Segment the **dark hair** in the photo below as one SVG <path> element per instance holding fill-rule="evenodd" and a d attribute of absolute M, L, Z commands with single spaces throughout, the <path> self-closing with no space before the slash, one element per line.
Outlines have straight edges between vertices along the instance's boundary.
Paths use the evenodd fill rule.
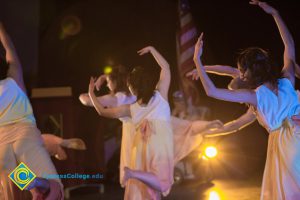
<path fill-rule="evenodd" d="M 268 52 L 260 48 L 256 47 L 251 47 L 242 51 L 239 55 L 237 59 L 237 62 L 240 67 L 241 73 L 245 72 L 248 68 L 251 74 L 251 75 L 248 81 L 249 88 L 253 89 L 267 82 L 269 82 L 275 87 L 277 87 L 277 82 L 280 77 L 280 73 L 276 67 L 271 63 Z"/>
<path fill-rule="evenodd" d="M 7 78 L 8 68 L 9 70 L 9 64 L 6 60 L 6 59 L 1 56 L 0 57 L 0 80 L 2 80 L 6 78 Z"/>
<path fill-rule="evenodd" d="M 150 100 L 153 95 L 157 85 L 158 79 L 159 81 L 159 76 L 156 76 L 153 72 L 153 70 L 151 71 L 146 68 L 141 67 L 139 66 L 140 67 L 135 67 L 129 75 L 128 80 L 128 85 L 130 85 L 133 89 L 136 94 L 135 95 L 137 96 L 137 100 L 138 100 L 142 99 L 142 103 L 147 104 Z"/>
<path fill-rule="evenodd" d="M 121 92 L 125 92 L 127 96 L 130 93 L 127 86 L 127 82 L 128 72 L 126 68 L 122 65 L 117 65 L 112 67 L 112 72 L 108 74 L 108 75 L 112 82 L 113 81 L 115 85 L 115 89 L 114 89 L 113 93 Z"/>

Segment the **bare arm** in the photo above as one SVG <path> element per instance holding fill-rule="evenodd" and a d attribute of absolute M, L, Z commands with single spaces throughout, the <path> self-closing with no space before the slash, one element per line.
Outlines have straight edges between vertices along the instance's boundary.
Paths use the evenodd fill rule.
<path fill-rule="evenodd" d="M 108 94 L 109 95 L 104 95 L 96 98 L 99 103 L 105 107 L 116 107 L 117 105 L 117 99 L 114 95 Z M 80 94 L 79 99 L 80 101 L 83 105 L 92 107 L 94 106 L 88 93 L 82 93 L 84 94 Z"/>
<path fill-rule="evenodd" d="M 130 112 L 130 108 L 129 105 L 124 105 L 112 108 L 104 108 L 102 104 L 97 100 L 97 98 L 94 93 L 95 83 L 94 84 L 95 80 L 92 78 L 91 78 L 89 86 L 89 96 L 92 103 L 99 115 L 110 118 L 114 118 L 129 117 L 131 116 Z"/>
<path fill-rule="evenodd" d="M 165 98 L 168 102 L 168 93 L 171 79 L 171 75 L 170 68 L 168 63 L 164 58 L 154 47 L 150 46 L 148 46 L 138 51 L 139 55 L 143 55 L 146 53 L 150 52 L 153 56 L 161 68 L 160 78 L 158 83 L 157 86 L 158 91 L 160 92 L 164 99 Z"/>
<path fill-rule="evenodd" d="M 273 16 L 274 19 L 278 28 L 282 39 L 284 44 L 284 65 L 282 71 L 285 77 L 288 78 L 294 85 L 295 79 L 294 71 L 295 53 L 295 46 L 293 38 L 291 34 L 283 20 L 280 15 L 278 11 L 266 3 L 265 2 L 261 2 L 257 0 L 253 0 L 249 2 L 251 3 L 249 4 L 257 5 L 262 8 L 265 12 Z"/>
<path fill-rule="evenodd" d="M 222 127 L 221 128 L 213 129 L 210 130 L 205 132 L 205 136 L 210 137 L 212 137 L 226 135 L 236 132 L 244 128 L 252 123 L 256 120 L 256 116 L 255 116 L 250 108 L 249 108 L 247 112 L 237 119 L 227 123 Z"/>
<path fill-rule="evenodd" d="M 7 76 L 13 78 L 21 89 L 26 93 L 25 84 L 24 86 L 22 67 L 18 57 L 17 53 L 13 44 L 9 36 L 6 32 L 1 22 L 0 23 L 0 40 L 4 47 L 6 52 L 6 60 L 9 64 L 9 67 Z"/>
<path fill-rule="evenodd" d="M 257 105 L 255 92 L 251 90 L 234 90 L 222 89 L 216 88 L 214 84 L 209 77 L 205 71 L 200 58 L 202 54 L 203 44 L 202 37 L 203 39 L 203 33 L 202 33 L 199 38 L 195 46 L 194 59 L 195 64 L 198 71 L 199 76 L 202 83 L 205 91 L 208 96 L 218 99 L 232 102 L 247 103 L 252 105 L 255 106 Z"/>
<path fill-rule="evenodd" d="M 233 67 L 224 65 L 205 65 L 204 68 L 207 73 L 211 73 L 223 76 L 229 76 L 233 78 L 239 77 L 240 73 L 241 72 L 237 69 Z M 197 69 L 194 69 L 186 74 L 187 77 L 192 77 L 193 80 L 198 80 L 199 78 L 198 74 Z"/>

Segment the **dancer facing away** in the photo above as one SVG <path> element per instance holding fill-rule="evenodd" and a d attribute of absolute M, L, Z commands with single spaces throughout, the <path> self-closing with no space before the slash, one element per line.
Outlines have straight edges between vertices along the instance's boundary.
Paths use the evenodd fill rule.
<path fill-rule="evenodd" d="M 131 117 L 136 130 L 132 143 L 131 156 L 129 168 L 125 168 L 124 182 L 126 182 L 125 195 L 124 199 L 160 199 L 161 193 L 167 195 L 173 182 L 173 135 L 170 123 L 170 110 L 168 102 L 168 93 L 170 82 L 170 71 L 168 63 L 161 59 L 160 62 L 161 71 L 159 79 L 148 74 L 146 70 L 140 67 L 134 69 L 128 79 L 129 91 L 137 97 L 137 102 L 131 105 L 124 105 L 117 107 L 105 109 L 97 99 L 94 93 L 94 79 L 91 77 L 89 88 L 89 95 L 95 108 L 100 115 L 113 118 Z M 155 51 L 155 56 L 161 58 L 160 54 Z M 151 50 L 147 49 L 148 53 Z"/>
<path fill-rule="evenodd" d="M 297 161 L 300 154 L 300 140 L 297 134 L 299 134 L 299 126 L 293 122 L 292 117 L 299 114 L 300 108 L 296 91 L 294 89 L 294 79 L 295 51 L 292 37 L 283 36 L 281 37 L 287 39 L 284 53 L 284 65 L 282 70 L 283 78 L 280 78 L 280 74 L 276 74 L 276 71 L 270 63 L 268 54 L 262 49 L 255 47 L 244 50 L 240 55 L 238 59 L 238 66 L 248 84 L 249 88 L 255 88 L 257 89 L 229 90 L 216 88 L 206 73 L 201 62 L 201 57 L 203 49 L 203 34 L 201 34 L 195 46 L 194 61 L 196 65 L 201 81 L 208 96 L 227 101 L 247 103 L 252 107 L 258 120 L 261 124 L 269 133 L 267 156 L 262 186 L 261 199 L 300 199 L 300 172 Z M 253 0 L 249 3 L 262 7 L 265 11 L 273 16 L 278 24 L 281 35 L 287 34 L 283 30 L 287 30 L 286 24 L 281 23 L 280 16 L 277 11 L 263 2 Z"/>
<path fill-rule="evenodd" d="M 210 129 L 221 127 L 223 124 L 218 120 L 209 121 L 199 120 L 195 121 L 185 120 L 175 117 L 171 116 L 171 124 L 173 131 L 175 144 L 179 143 L 182 145 L 176 145 L 174 148 L 174 158 L 175 164 L 187 155 L 197 147 L 199 146 L 203 139 L 203 135 Z M 99 90 L 103 83 L 107 80 L 107 85 L 110 90 L 110 94 L 97 97 L 97 100 L 105 107 L 115 107 L 123 105 L 127 105 L 135 103 L 136 99 L 136 96 L 130 94 L 127 85 L 127 75 L 126 68 L 121 65 L 117 65 L 119 66 L 114 66 L 111 73 L 107 75 L 100 75 L 95 84 L 96 89 Z M 123 124 L 122 135 L 121 147 L 120 166 L 120 182 L 122 187 L 126 186 L 125 185 L 123 176 L 124 174 L 124 167 L 129 166 L 130 160 L 130 150 L 132 145 L 133 137 L 135 130 L 130 117 L 120 118 Z M 79 98 L 82 104 L 88 106 L 93 106 L 90 98 L 87 93 L 82 93 Z M 147 48 L 154 49 L 151 51 L 157 51 L 152 47 L 145 47 Z"/>
<path fill-rule="evenodd" d="M 127 159 L 132 162 L 123 166 L 135 166 L 139 169 L 149 169 L 150 166 L 155 165 L 159 166 L 157 162 L 159 151 L 169 159 L 167 166 L 172 168 L 170 169 L 165 168 L 168 173 L 164 173 L 169 177 L 164 181 L 168 181 L 169 185 L 172 181 L 172 173 L 173 167 L 172 162 L 175 162 L 181 158 L 183 154 L 187 154 L 189 150 L 190 146 L 187 148 L 179 148 L 174 150 L 175 158 L 172 157 L 173 152 L 170 152 L 170 145 L 172 145 L 172 135 L 159 135 L 162 131 L 158 132 L 159 134 L 152 134 L 148 135 L 150 130 L 162 130 L 166 123 L 165 119 L 170 118 L 163 113 L 158 113 L 164 110 L 166 114 L 170 108 L 166 107 L 166 100 L 161 97 L 159 91 L 154 91 L 157 81 L 154 77 L 149 77 L 148 80 L 143 80 L 143 74 L 145 70 L 138 68 L 133 71 L 129 79 L 129 85 L 133 86 L 130 88 L 137 88 L 135 94 L 140 94 L 140 99 L 147 95 L 149 99 L 154 92 L 154 95 L 147 106 L 141 107 L 138 102 L 130 106 L 126 105 L 124 106 L 133 111 L 135 116 L 131 116 L 133 120 L 133 124 L 139 129 L 138 133 L 132 133 L 133 137 L 131 139 L 130 153 L 131 159 Z M 164 186 L 155 181 L 155 178 L 149 174 L 133 170 L 127 169 L 126 171 L 130 174 L 124 178 L 126 185 L 125 199 L 154 198 L 159 198 L 155 191 L 145 188 L 145 185 L 141 183 L 145 182 L 158 191 L 164 191 L 158 186 Z M 184 120 L 177 120 L 174 124 L 177 122 L 177 128 L 172 130 L 178 130 L 174 134 L 174 138 L 186 138 L 180 142 L 186 143 L 194 136 L 187 137 L 186 134 L 192 134 L 192 130 L 197 130 L 201 131 L 210 127 L 217 127 L 221 124 L 219 121 L 199 123 L 202 121 L 197 122 L 192 126 L 191 122 Z M 166 80 L 167 82 L 160 81 L 158 85 L 166 94 L 169 83 L 169 66 L 165 59 L 152 47 L 147 47 L 139 51 L 140 55 L 150 52 L 162 68 L 161 76 L 161 80 Z M 152 155 L 155 159 L 149 160 L 150 158 L 145 159 L 145 155 L 141 155 L 141 150 L 142 146 L 147 148 L 149 151 L 152 147 L 152 153 L 148 156 Z M 141 182 L 131 179 L 126 183 L 126 180 L 132 177 L 141 180 Z M 104 116 L 113 117 L 109 114 L 99 112 Z M 148 137 L 150 141 L 146 146 L 144 139 L 148 140 Z M 138 147 L 138 151 L 132 151 L 134 146 Z M 148 83 L 151 83 L 151 89 L 142 89 L 149 87 Z M 151 123 L 145 123 L 144 119 L 148 119 Z M 141 158 L 145 166 L 141 168 Z M 147 196 L 142 196 L 142 191 L 148 191 L 143 193 Z M 169 150 L 166 152 L 162 151 L 163 148 Z M 164 119 L 160 120 L 154 119 L 163 117 Z M 157 145 L 162 147 L 161 148 L 153 147 Z M 141 114 L 138 117 L 136 113 Z M 170 130 L 165 133 L 169 134 Z M 121 108 L 113 108 L 117 110 Z M 160 170 L 164 170 L 162 166 Z M 150 184 L 146 182 L 150 180 Z M 195 140 L 192 141 L 196 144 Z M 123 134 L 127 134 L 124 131 Z M 93 93 L 90 94 L 92 97 Z M 165 77 L 168 79 L 163 79 Z"/>
<path fill-rule="evenodd" d="M 22 68 L 13 44 L 1 23 L 0 24 L 0 40 L 6 51 L 6 58 L 1 58 L 1 71 L 4 72 L 0 80 L 0 137 L 0 170 L 1 176 L 0 193 L 1 199 L 11 200 L 20 198 L 21 193 L 18 188 L 16 188 L 8 177 L 8 176 L 20 162 L 24 162 L 37 176 L 32 183 L 29 184 L 26 189 L 30 191 L 34 199 L 49 199 L 54 200 L 63 199 L 63 187 L 59 179 L 47 179 L 41 178 L 43 174 L 57 174 L 56 170 L 43 144 L 40 132 L 37 128 L 28 97 L 27 97 L 23 80 Z"/>

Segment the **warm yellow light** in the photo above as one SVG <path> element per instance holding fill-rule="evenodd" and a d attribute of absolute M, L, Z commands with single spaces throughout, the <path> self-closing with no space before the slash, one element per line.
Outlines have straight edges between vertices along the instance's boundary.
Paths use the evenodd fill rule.
<path fill-rule="evenodd" d="M 216 148 L 212 146 L 210 146 L 205 149 L 205 154 L 208 158 L 212 158 L 216 156 L 217 154 L 218 153 Z"/>
<path fill-rule="evenodd" d="M 215 191 L 211 191 L 209 194 L 209 199 L 207 200 L 221 200 L 220 195 Z"/>
<path fill-rule="evenodd" d="M 104 72 L 104 74 L 110 74 L 112 71 L 112 67 L 108 65 L 109 66 L 105 66 L 103 70 Z"/>

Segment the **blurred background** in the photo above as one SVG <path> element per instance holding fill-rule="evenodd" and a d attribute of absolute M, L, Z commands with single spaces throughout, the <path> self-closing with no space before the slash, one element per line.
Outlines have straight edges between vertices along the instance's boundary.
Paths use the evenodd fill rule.
<path fill-rule="evenodd" d="M 90 173 L 100 172 L 105 174 L 104 179 L 89 181 L 64 180 L 66 186 L 70 187 L 85 183 L 105 183 L 105 181 L 116 182 L 118 173 L 119 150 L 118 146 L 121 138 L 120 122 L 99 117 L 93 108 L 86 108 L 79 103 L 78 95 L 87 91 L 90 76 L 98 76 L 104 73 L 104 69 L 108 66 L 119 64 L 125 65 L 129 70 L 136 66 L 140 65 L 153 68 L 154 74 L 160 69 L 150 55 L 140 56 L 135 52 L 146 46 L 152 45 L 165 57 L 170 64 L 172 72 L 172 82 L 170 92 L 170 97 L 176 91 L 182 88 L 182 75 L 185 71 L 180 68 L 178 62 L 179 57 L 177 37 L 180 33 L 179 6 L 177 0 L 129 0 L 125 1 L 115 0 L 108 1 L 94 0 L 0 0 L 0 18 L 12 39 L 15 45 L 24 69 L 25 82 L 29 95 L 34 88 L 62 87 L 70 87 L 73 93 L 67 97 L 31 98 L 38 122 L 39 128 L 43 131 L 53 132 L 65 138 L 76 137 L 83 139 L 86 143 L 88 150 L 81 152 L 68 152 L 69 158 L 65 161 L 54 161 L 60 173 L 68 171 Z M 210 65 L 217 64 L 236 66 L 235 60 L 238 52 L 242 49 L 251 46 L 258 46 L 269 50 L 274 59 L 274 63 L 279 67 L 283 64 L 283 45 L 273 18 L 257 7 L 249 5 L 247 0 L 207 1 L 189 0 L 190 11 L 198 34 L 204 31 L 204 64 Z M 256 122 L 250 126 L 234 134 L 211 139 L 204 141 L 217 147 L 219 154 L 211 166 L 215 178 L 247 178 L 262 175 L 266 153 L 268 133 Z M 203 120 L 219 119 L 225 122 L 236 119 L 248 110 L 245 105 L 220 101 L 206 96 L 201 84 L 198 80 L 196 86 L 198 94 L 197 107 L 208 108 Z M 277 8 L 292 33 L 297 48 L 300 41 L 300 28 L 298 7 L 296 1 L 270 1 L 271 5 Z M 57 130 L 44 122 L 45 115 L 59 116 L 62 127 Z M 209 75 L 218 87 L 226 87 L 231 78 Z M 104 94 L 108 89 L 102 89 L 98 95 Z M 299 80 L 295 86 L 299 88 Z M 170 104 L 174 107 L 171 97 Z"/>

